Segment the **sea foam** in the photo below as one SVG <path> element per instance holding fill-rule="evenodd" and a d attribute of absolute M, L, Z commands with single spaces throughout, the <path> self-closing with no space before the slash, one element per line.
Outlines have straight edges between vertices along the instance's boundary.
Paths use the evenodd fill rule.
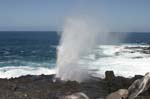
<path fill-rule="evenodd" d="M 115 75 L 127 77 L 132 77 L 137 74 L 140 75 L 138 74 L 144 75 L 145 73 L 150 71 L 150 65 L 149 67 L 150 61 L 150 54 L 147 54 L 143 52 L 145 48 L 146 49 L 149 48 L 149 45 L 131 44 L 124 44 L 120 45 L 98 45 L 92 52 L 87 55 L 80 58 L 77 62 L 78 65 L 77 66 L 85 67 L 84 68 L 88 67 L 89 70 L 98 70 L 94 72 L 98 74 L 98 77 L 104 77 L 105 71 L 112 70 L 115 72 Z M 28 74 L 32 75 L 36 75 L 45 74 L 45 75 L 56 74 L 57 72 L 57 71 L 56 67 L 52 68 L 50 68 L 42 66 L 44 63 L 43 64 L 36 66 L 36 64 L 31 64 L 28 66 L 10 66 L 0 67 L 0 78 L 5 78 L 18 77 L 24 75 L 28 75 Z"/>
<path fill-rule="evenodd" d="M 0 78 L 11 78 L 18 77 L 26 75 L 39 75 L 43 74 L 48 75 L 55 74 L 55 69 L 53 69 L 42 67 L 37 67 L 23 66 L 18 66 L 20 67 L 16 66 L 10 66 L 8 67 L 1 67 L 0 70 Z"/>

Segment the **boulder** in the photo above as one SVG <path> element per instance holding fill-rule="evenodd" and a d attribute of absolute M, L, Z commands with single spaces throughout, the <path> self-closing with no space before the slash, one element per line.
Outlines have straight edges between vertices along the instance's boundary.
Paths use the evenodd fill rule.
<path fill-rule="evenodd" d="M 128 90 L 126 89 L 119 89 L 119 90 L 108 95 L 105 99 L 125 99 L 128 95 Z"/>
<path fill-rule="evenodd" d="M 148 90 L 149 87 L 150 89 L 150 72 L 146 73 L 144 77 L 140 79 L 135 80 L 128 89 L 129 93 L 129 99 L 133 99 L 137 97 L 137 96 L 143 92 Z"/>
<path fill-rule="evenodd" d="M 63 97 L 65 98 L 60 98 L 63 99 L 90 99 L 87 95 L 81 92 L 78 92 L 73 94 Z"/>

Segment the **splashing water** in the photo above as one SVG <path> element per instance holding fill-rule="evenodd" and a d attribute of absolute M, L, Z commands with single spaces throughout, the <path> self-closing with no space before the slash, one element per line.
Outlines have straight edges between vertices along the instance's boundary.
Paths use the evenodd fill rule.
<path fill-rule="evenodd" d="M 74 17 L 72 18 L 68 18 L 65 23 L 63 32 L 61 36 L 60 44 L 58 48 L 57 59 L 57 72 L 56 76 L 62 79 L 63 80 L 75 80 L 80 82 L 85 80 L 88 79 L 89 79 L 90 75 L 89 73 L 88 66 L 79 65 L 78 62 L 82 56 L 83 56 L 89 53 L 95 45 L 96 43 L 96 38 L 98 35 L 99 30 L 96 25 L 91 22 L 93 21 L 90 21 L 83 17 Z"/>

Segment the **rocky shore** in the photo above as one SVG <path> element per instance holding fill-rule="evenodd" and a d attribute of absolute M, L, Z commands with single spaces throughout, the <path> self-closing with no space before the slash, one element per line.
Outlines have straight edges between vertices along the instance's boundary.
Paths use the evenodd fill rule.
<path fill-rule="evenodd" d="M 120 77 L 121 76 L 116 77 L 113 72 L 114 71 L 106 71 L 105 76 L 106 76 L 105 79 L 97 78 L 92 77 L 94 78 L 92 80 L 80 83 L 79 83 L 75 81 L 70 81 L 64 82 L 54 78 L 55 75 L 41 75 L 37 76 L 31 75 L 23 76 L 18 78 L 4 79 L 0 79 L 0 99 L 59 99 L 64 96 L 72 94 L 78 92 L 82 92 L 86 94 L 90 99 L 101 99 L 105 97 L 110 93 L 115 91 L 119 89 L 128 89 L 128 88 L 135 80 L 144 77 L 140 75 L 136 75 L 136 76 L 132 78 L 128 78 Z M 148 90 L 140 95 L 137 99 L 150 99 L 150 90 Z"/>

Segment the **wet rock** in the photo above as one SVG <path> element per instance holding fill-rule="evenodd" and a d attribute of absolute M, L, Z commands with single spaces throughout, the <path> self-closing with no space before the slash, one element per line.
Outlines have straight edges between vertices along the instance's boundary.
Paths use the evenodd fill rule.
<path fill-rule="evenodd" d="M 78 92 L 81 92 L 88 96 L 91 99 L 97 99 L 106 97 L 109 93 L 113 92 L 119 89 L 127 89 L 134 81 L 143 76 L 136 76 L 132 78 L 116 77 L 113 72 L 114 71 L 109 71 L 105 73 L 106 75 L 106 79 L 98 78 L 96 78 L 90 79 L 90 81 L 79 83 L 75 81 L 67 81 L 65 82 L 58 79 L 54 79 L 55 75 L 38 75 L 40 76 L 29 75 L 16 78 L 6 79 L 0 79 L 0 99 L 59 99 L 65 96 L 71 95 Z M 144 96 L 148 97 L 150 96 L 148 91 L 146 91 L 146 93 L 139 96 Z"/>
<path fill-rule="evenodd" d="M 113 71 L 106 71 L 105 74 L 105 80 L 109 82 L 111 82 L 115 77 L 115 76 Z"/>
<path fill-rule="evenodd" d="M 29 96 L 25 93 L 19 92 L 14 92 L 14 94 L 17 98 L 22 99 L 24 99 L 28 97 Z"/>
<path fill-rule="evenodd" d="M 111 71 L 107 71 L 105 72 L 106 78 L 105 79 L 107 82 L 107 87 L 106 88 L 108 89 L 108 93 L 110 93 L 115 91 L 119 89 L 128 89 L 129 86 L 137 79 L 141 77 L 142 76 L 138 75 L 132 78 L 127 78 L 119 76 L 117 76 L 115 77 L 113 72 Z"/>
<path fill-rule="evenodd" d="M 13 83 L 7 83 L 8 85 L 8 89 L 13 90 L 11 91 L 16 91 L 17 87 L 17 85 Z"/>
<path fill-rule="evenodd" d="M 56 93 L 52 92 L 48 94 L 48 99 L 59 99 L 60 95 Z"/>
<path fill-rule="evenodd" d="M 89 97 L 93 97 L 91 99 L 99 98 L 99 96 L 104 97 L 108 94 L 107 89 L 105 89 L 106 84 L 104 80 L 100 79 L 96 79 L 95 81 L 95 78 L 89 82 L 79 83 L 75 81 L 69 81 L 65 82 L 58 80 L 57 80 L 54 82 L 53 83 L 54 75 L 41 75 L 37 76 L 27 75 L 28 76 L 23 76 L 18 78 L 4 79 L 0 79 L 0 99 L 57 99 L 63 96 L 70 95 L 77 92 L 82 92 L 89 96 Z"/>

